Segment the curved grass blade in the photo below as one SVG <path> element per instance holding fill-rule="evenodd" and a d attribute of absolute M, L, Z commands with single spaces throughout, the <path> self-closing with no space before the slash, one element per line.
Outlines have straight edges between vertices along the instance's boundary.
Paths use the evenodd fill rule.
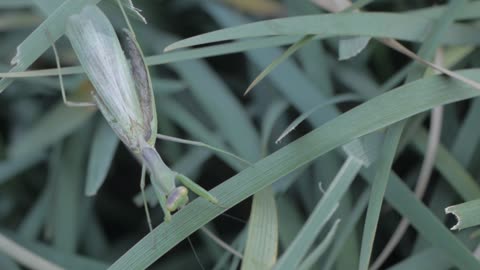
<path fill-rule="evenodd" d="M 480 95 L 480 92 L 464 84 L 437 76 L 433 76 L 403 86 L 372 99 L 329 122 L 253 165 L 220 185 L 211 191 L 225 208 L 220 208 L 203 200 L 196 199 L 173 216 L 171 222 L 161 224 L 133 247 L 112 265 L 109 269 L 113 270 L 139 268 L 143 269 L 147 267 L 186 237 L 229 208 L 269 185 L 281 177 L 304 165 L 323 154 L 358 137 L 362 136 L 423 111 L 430 109 L 439 105 L 458 101 Z M 405 216 L 411 220 L 412 224 L 436 246 L 446 250 L 454 262 L 461 267 L 473 269 L 480 267 L 479 263 L 463 245 L 448 232 L 398 179 L 394 178 L 387 189 L 386 198 Z M 459 72 L 464 76 L 474 78 L 480 76 L 480 70 L 468 70 Z M 412 208 L 401 208 L 405 200 L 412 202 Z M 160 240 L 153 247 L 154 239 Z M 425 216 L 429 219 L 422 220 Z M 413 94 L 416 98 L 412 99 Z"/>
<path fill-rule="evenodd" d="M 312 114 L 325 106 L 343 102 L 358 101 L 362 98 L 354 94 L 343 94 L 345 95 L 341 95 L 327 99 L 326 101 L 321 103 L 302 114 L 295 119 L 276 140 L 275 143 L 278 143 L 286 136 L 292 131 L 302 122 L 306 119 Z"/>
<path fill-rule="evenodd" d="M 277 264 L 274 269 L 276 270 L 293 269 L 298 269 L 298 264 L 305 255 L 308 250 L 313 242 L 320 232 L 325 224 L 329 221 L 335 211 L 338 207 L 338 203 L 334 204 L 332 209 L 328 212 L 321 211 L 322 202 L 323 201 L 319 202 L 301 230 L 295 239 L 289 247 L 282 256 Z M 307 244 L 303 245 L 302 240 L 307 240 Z M 326 206 L 322 208 L 325 210 Z"/>
<path fill-rule="evenodd" d="M 276 270 L 291 269 L 296 269 L 315 239 L 338 206 L 340 200 L 348 189 L 363 165 L 356 157 L 348 157 L 348 158 L 331 183 L 321 199 L 317 204 L 305 224 L 297 235 L 295 239 L 282 256 L 275 268 Z"/>
<path fill-rule="evenodd" d="M 422 41 L 431 24 L 431 20 L 426 19 L 419 16 L 413 16 L 409 14 L 399 14 L 375 12 L 364 12 L 360 13 L 349 13 L 316 15 L 300 16 L 250 23 L 238 26 L 215 31 L 178 41 L 166 47 L 165 52 L 182 48 L 230 40 L 258 37 L 285 35 L 295 35 L 299 36 L 312 35 L 318 35 L 322 38 L 327 38 L 335 36 L 365 36 L 390 38 L 408 41 Z M 474 29 L 465 25 L 453 24 L 442 41 L 446 44 L 475 44 L 480 42 L 480 38 L 476 37 L 467 37 L 475 33 Z M 456 33 L 456 37 L 452 37 L 452 33 Z M 337 26 L 342 24 L 342 28 Z"/>
<path fill-rule="evenodd" d="M 305 45 L 312 40 L 315 36 L 313 35 L 307 35 L 301 39 L 294 44 L 289 47 L 283 54 L 274 60 L 273 60 L 271 64 L 264 69 L 253 81 L 244 92 L 244 95 L 246 95 L 262 80 L 277 66 L 279 65 L 286 59 L 293 54 L 299 49 Z"/>
<path fill-rule="evenodd" d="M 288 104 L 282 100 L 277 100 L 271 103 L 273 104 L 268 108 L 262 121 L 261 136 L 261 150 L 262 156 L 266 156 L 268 153 L 268 146 L 273 128 L 276 121 L 281 115 L 285 113 L 286 109 L 288 108 Z"/>
<path fill-rule="evenodd" d="M 458 13 L 457 20 L 473 19 L 477 19 L 480 15 L 480 3 L 475 1 L 465 4 L 462 8 Z M 410 11 L 408 13 L 422 16 L 426 18 L 437 18 L 443 15 L 446 9 L 447 9 L 447 5 L 440 5 L 442 6 L 437 6 L 426 8 L 422 8 Z"/>
<path fill-rule="evenodd" d="M 300 265 L 299 268 L 301 270 L 305 270 L 312 269 L 313 266 L 318 259 L 322 256 L 333 241 L 340 221 L 338 218 L 331 227 L 327 234 L 320 244 L 310 253 Z"/>
<path fill-rule="evenodd" d="M 375 177 L 373 181 L 371 195 L 368 207 L 362 240 L 359 270 L 367 270 L 370 266 L 370 259 L 372 251 L 382 203 L 389 178 L 390 172 L 400 139 L 402 133 L 405 127 L 406 121 L 402 121 L 388 128 L 386 139 L 382 153 L 383 158 L 379 161 Z M 428 62 L 422 59 L 428 59 L 432 57 L 435 51 L 439 46 L 442 36 L 446 33 L 448 28 L 454 21 L 456 15 L 460 9 L 467 1 L 452 1 L 448 6 L 448 12 L 432 26 L 432 30 L 428 34 L 418 53 L 418 56 L 404 47 L 394 39 L 382 40 L 384 44 L 396 45 L 391 47 L 402 52 L 423 64 L 425 64 L 464 82 L 476 88 L 480 89 L 475 81 L 471 82 L 467 79 L 462 77 L 442 67 L 438 68 L 437 65 Z M 414 65 L 408 74 L 406 80 L 408 82 L 418 79 L 425 73 L 425 68 L 419 65 Z M 402 220 L 408 220 L 404 216 Z"/>
<path fill-rule="evenodd" d="M 90 152 L 88 160 L 85 191 L 85 195 L 90 196 L 95 195 L 105 180 L 119 142 L 118 138 L 108 124 L 104 119 L 97 119 L 97 123 L 90 148 Z"/>
<path fill-rule="evenodd" d="M 336 260 L 353 231 L 354 231 L 357 224 L 364 212 L 367 206 L 369 197 L 369 191 L 364 191 L 355 203 L 355 207 L 353 209 L 349 214 L 349 216 L 345 218 L 340 227 L 336 236 L 335 242 L 332 247 L 325 261 L 324 266 L 324 270 L 329 270 L 333 267 Z"/>
<path fill-rule="evenodd" d="M 249 160 L 257 160 L 260 156 L 260 140 L 251 121 L 244 110 L 241 107 L 240 103 L 228 88 L 228 87 L 215 72 L 202 61 L 192 61 L 188 62 L 182 62 L 173 64 L 173 68 L 190 87 L 191 93 L 203 108 L 211 120 L 222 134 L 224 134 L 226 140 L 236 153 Z M 228 108 L 228 112 L 222 113 L 219 109 L 222 108 Z M 218 104 L 223 104 L 221 108 Z"/>
<path fill-rule="evenodd" d="M 88 157 L 88 148 L 84 146 L 90 141 L 91 125 L 89 124 L 79 131 L 73 134 L 66 139 L 61 148 L 61 153 L 59 157 L 58 170 L 53 176 L 53 190 L 52 199 L 49 205 L 51 216 L 47 219 L 53 231 L 52 240 L 52 244 L 55 248 L 65 252 L 74 253 L 81 241 L 80 234 L 81 227 L 82 209 L 86 202 L 83 193 L 83 187 L 84 183 L 86 158 Z"/>
<path fill-rule="evenodd" d="M 49 4 L 53 1 L 42 1 L 39 5 L 45 13 L 49 13 L 50 14 L 46 20 L 39 26 L 17 47 L 17 52 L 15 56 L 12 60 L 12 64 L 16 65 L 9 71 L 12 72 L 24 71 L 50 47 L 52 42 L 58 39 L 65 31 L 66 22 L 71 15 L 79 12 L 87 3 L 96 4 L 101 0 L 68 0 L 62 3 L 57 1 L 60 5 L 55 5 L 55 10 Z M 5 78 L 0 81 L 0 93 L 4 91 L 13 81 L 13 79 Z M 51 37 L 51 38 L 46 35 L 47 31 Z"/>
<path fill-rule="evenodd" d="M 272 268 L 276 262 L 278 249 L 278 227 L 277 210 L 273 191 L 271 187 L 267 187 L 254 195 L 248 226 L 247 240 L 241 267 L 242 270 L 267 269 L 272 269 Z"/>
<path fill-rule="evenodd" d="M 156 55 L 145 57 L 145 61 L 148 66 L 196 59 L 222 55 L 246 51 L 253 49 L 291 44 L 298 40 L 298 37 L 282 36 L 270 37 L 260 38 L 256 40 L 250 40 L 234 42 L 227 44 L 216 45 L 203 48 L 198 48 Z M 57 76 L 59 73 L 63 75 L 78 74 L 84 73 L 83 67 L 78 66 L 73 66 L 69 67 L 63 67 L 60 73 L 57 69 L 45 69 L 29 71 L 23 71 L 4 73 L 0 73 L 0 77 L 7 78 L 29 77 L 52 76 Z"/>
<path fill-rule="evenodd" d="M 338 60 L 346 60 L 356 56 L 357 55 L 363 51 L 367 46 L 371 38 L 369 37 L 353 37 L 355 38 L 342 39 L 339 41 L 338 56 Z"/>

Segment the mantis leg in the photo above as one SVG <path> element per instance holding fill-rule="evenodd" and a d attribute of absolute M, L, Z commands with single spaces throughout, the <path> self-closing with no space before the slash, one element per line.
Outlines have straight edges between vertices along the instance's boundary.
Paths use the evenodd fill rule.
<path fill-rule="evenodd" d="M 61 72 L 61 69 L 60 62 L 57 50 L 55 45 L 53 41 L 52 43 L 52 47 L 54 52 L 57 68 L 59 72 L 58 73 L 60 84 L 62 97 L 63 101 L 66 106 L 75 107 L 89 107 L 96 106 L 96 104 L 92 102 L 75 102 L 69 101 L 67 100 L 64 86 L 63 79 Z M 50 36 L 49 32 L 47 30 L 47 36 L 51 37 Z"/>
<path fill-rule="evenodd" d="M 145 166 L 142 166 L 141 179 L 140 183 L 140 187 L 142 195 L 145 211 L 149 228 L 150 232 L 154 230 L 153 229 L 150 215 L 148 207 L 148 205 L 145 194 L 145 184 L 146 170 Z"/>
<path fill-rule="evenodd" d="M 232 157 L 238 160 L 247 166 L 251 166 L 253 164 L 248 161 L 230 152 L 213 146 L 202 142 L 178 138 L 166 135 L 157 133 L 157 138 L 160 139 L 173 142 L 202 147 L 206 148 L 219 153 Z"/>
<path fill-rule="evenodd" d="M 167 204 L 166 195 L 160 192 L 160 189 L 156 185 L 154 181 L 151 181 L 152 185 L 153 185 L 153 189 L 158 199 L 163 212 L 164 212 L 164 220 L 168 222 L 169 221 L 171 220 L 171 214 L 167 207 Z"/>
<path fill-rule="evenodd" d="M 184 175 L 180 174 L 177 174 L 176 179 L 178 180 L 185 186 L 193 192 L 201 197 L 202 197 L 211 202 L 211 203 L 218 204 L 218 199 L 216 198 L 203 188 Z"/>

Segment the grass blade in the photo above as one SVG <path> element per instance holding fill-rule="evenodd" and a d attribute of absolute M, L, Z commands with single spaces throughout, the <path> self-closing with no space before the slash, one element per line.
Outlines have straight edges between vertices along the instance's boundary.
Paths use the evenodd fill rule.
<path fill-rule="evenodd" d="M 383 146 L 377 165 L 376 174 L 372 184 L 369 203 L 363 233 L 359 269 L 363 270 L 367 270 L 369 266 L 370 258 L 380 213 L 382 203 L 388 181 L 391 168 L 396 152 L 401 133 L 404 127 L 405 123 L 403 120 L 402 122 L 398 123 L 387 129 Z"/>
<path fill-rule="evenodd" d="M 407 14 L 379 13 L 361 12 L 363 13 L 351 13 L 318 15 L 300 16 L 257 22 L 211 32 L 189 38 L 173 43 L 165 48 L 166 52 L 182 48 L 207 44 L 215 42 L 247 38 L 282 35 L 321 35 L 322 39 L 335 36 L 349 36 L 353 35 L 390 38 L 408 41 L 420 41 L 424 39 L 425 32 L 430 26 L 431 21 L 418 16 L 414 16 Z M 475 33 L 473 29 L 464 25 L 453 24 L 451 27 L 442 41 L 449 45 L 457 44 L 460 39 L 463 44 L 468 43 L 479 43 L 480 39 L 474 38 L 468 38 L 467 35 Z M 462 35 L 454 37 L 447 34 L 456 33 Z M 341 25 L 343 27 L 335 27 Z"/>
<path fill-rule="evenodd" d="M 452 214 L 457 218 L 457 223 L 450 230 L 460 230 L 474 226 L 480 225 L 480 219 L 478 215 L 480 208 L 480 200 L 469 201 L 461 204 L 450 206 L 445 209 L 445 214 Z"/>
<path fill-rule="evenodd" d="M 85 195 L 90 196 L 95 195 L 105 180 L 119 142 L 118 138 L 108 124 L 104 119 L 97 119 L 97 123 L 95 129 L 88 159 L 86 178 Z"/>
<path fill-rule="evenodd" d="M 50 47 L 52 42 L 58 39 L 65 31 L 66 22 L 69 16 L 78 12 L 88 3 L 96 4 L 101 0 L 68 0 L 62 3 L 60 1 L 56 1 L 59 5 L 55 5 L 55 11 L 52 7 L 53 2 L 50 3 L 45 0 L 38 0 L 37 5 L 46 13 L 51 13 L 46 20 L 29 35 L 17 48 L 17 54 L 12 60 L 12 64 L 16 65 L 9 71 L 12 72 L 24 71 Z M 12 79 L 5 78 L 0 81 L 0 93 L 4 91 L 13 81 Z"/>
<path fill-rule="evenodd" d="M 440 105 L 465 99 L 480 95 L 478 91 L 464 84 L 437 76 L 433 76 L 403 86 L 368 101 L 326 124 L 253 165 L 211 191 L 213 195 L 217 197 L 223 206 L 229 208 L 274 182 L 274 181 L 333 149 L 354 139 L 418 113 Z M 186 237 L 223 212 L 226 208 L 219 208 L 201 199 L 196 199 L 172 217 L 171 222 L 161 224 L 114 263 L 109 269 L 120 269 L 143 268 L 147 267 Z M 437 221 L 416 221 L 413 217 L 415 209 L 404 208 L 404 199 L 410 201 L 416 201 L 415 197 L 406 187 L 401 185 L 399 180 L 394 180 L 392 185 L 387 186 L 387 199 L 393 203 L 412 223 L 422 234 L 428 235 L 428 239 L 450 252 L 453 260 L 459 265 L 472 268 L 480 267 L 479 263 L 469 253 L 465 253 L 465 248 Z M 471 77 L 479 76 L 480 71 L 471 70 L 459 72 L 465 76 Z M 417 204 L 422 216 L 431 216 L 430 212 L 420 204 Z M 415 93 L 416 99 L 409 98 Z M 157 242 L 152 239 L 162 240 Z"/>
<path fill-rule="evenodd" d="M 276 204 L 274 199 L 274 195 L 271 187 L 267 187 L 254 195 L 252 209 L 250 215 L 248 226 L 248 234 L 241 270 L 258 269 L 272 269 L 277 259 L 278 239 L 278 225 Z"/>

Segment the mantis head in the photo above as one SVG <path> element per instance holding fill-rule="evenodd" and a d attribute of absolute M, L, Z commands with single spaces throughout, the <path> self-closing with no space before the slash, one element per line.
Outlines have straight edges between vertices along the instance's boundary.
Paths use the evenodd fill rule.
<path fill-rule="evenodd" d="M 177 210 L 181 208 L 187 204 L 189 200 L 188 195 L 188 190 L 186 187 L 182 186 L 178 186 L 171 191 L 167 198 L 167 207 L 168 211 L 172 212 Z"/>

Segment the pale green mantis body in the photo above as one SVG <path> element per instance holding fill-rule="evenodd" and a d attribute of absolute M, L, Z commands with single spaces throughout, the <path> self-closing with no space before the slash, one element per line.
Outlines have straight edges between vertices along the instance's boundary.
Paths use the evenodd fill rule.
<path fill-rule="evenodd" d="M 151 176 L 151 181 L 167 221 L 171 219 L 171 212 L 175 211 L 184 206 L 188 201 L 188 189 L 216 205 L 219 201 L 207 191 L 185 176 L 171 170 L 164 162 L 154 147 L 157 137 L 157 120 L 155 103 L 149 71 L 144 62 L 142 52 L 138 45 L 132 32 L 128 30 L 124 30 L 125 39 L 123 52 L 112 25 L 100 9 L 92 5 L 87 5 L 80 14 L 71 16 L 67 24 L 67 35 L 80 62 L 95 89 L 92 93 L 95 103 L 109 124 L 121 140 L 142 164 L 142 172 L 141 189 L 143 194 L 145 182 L 145 170 L 147 169 Z M 75 106 L 88 106 L 93 104 L 87 103 L 74 103 L 67 100 L 62 86 L 62 96 L 66 105 Z M 175 180 L 179 181 L 185 186 L 176 186 Z"/>

